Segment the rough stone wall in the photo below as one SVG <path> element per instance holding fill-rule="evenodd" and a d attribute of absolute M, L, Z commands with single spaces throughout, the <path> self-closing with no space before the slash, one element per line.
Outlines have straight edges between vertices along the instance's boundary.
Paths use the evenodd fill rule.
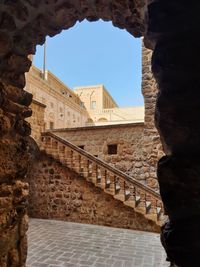
<path fill-rule="evenodd" d="M 30 68 L 31 62 L 27 56 L 35 53 L 37 44 L 43 44 L 47 35 L 53 36 L 61 32 L 61 30 L 70 28 L 78 21 L 85 19 L 92 21 L 102 18 L 104 20 L 111 20 L 115 26 L 127 29 L 130 33 L 136 36 L 141 36 L 144 31 L 144 15 L 141 9 L 145 5 L 145 1 L 119 0 L 112 1 L 110 0 L 91 1 L 81 0 L 51 0 L 47 1 L 29 0 L 20 0 L 16 1 L 1 1 L 0 6 L 0 134 L 1 138 L 0 143 L 0 207 L 1 211 L 0 236 L 1 241 L 0 246 L 0 266 L 10 267 L 14 266 L 19 267 L 25 267 L 27 243 L 26 242 L 26 232 L 27 226 L 26 213 L 28 186 L 24 181 L 28 166 L 28 161 L 29 157 L 26 139 L 31 133 L 30 126 L 24 119 L 32 115 L 30 107 L 32 96 L 23 90 L 25 83 L 25 74 Z"/>
<path fill-rule="evenodd" d="M 149 20 L 148 37 L 150 42 L 155 46 L 152 59 L 152 66 L 153 72 L 159 86 L 159 92 L 156 105 L 156 124 L 158 128 L 166 155 L 158 162 L 158 178 L 160 186 L 160 192 L 169 220 L 162 229 L 162 242 L 167 251 L 168 259 L 173 263 L 172 266 L 187 267 L 195 267 L 200 266 L 200 258 L 199 254 L 200 248 L 200 168 L 200 126 L 199 122 L 200 112 L 200 86 L 199 79 L 200 65 L 199 42 L 200 18 L 199 14 L 200 10 L 200 6 L 198 1 L 192 1 L 192 5 L 188 5 L 188 1 L 180 1 L 156 0 L 151 3 L 149 7 Z"/>
<path fill-rule="evenodd" d="M 45 108 L 46 106 L 43 104 L 37 101 L 33 100 L 31 106 L 32 112 L 32 116 L 26 120 L 31 124 L 31 135 L 40 147 L 41 139 L 41 132 L 45 131 L 44 130 L 45 124 L 44 120 Z"/>
<path fill-rule="evenodd" d="M 137 179 L 145 183 L 153 189 L 158 190 L 157 173 L 157 162 L 163 155 L 163 150 L 158 131 L 155 126 L 154 120 L 155 108 L 158 90 L 157 85 L 151 70 L 151 63 L 152 51 L 142 46 L 142 92 L 144 97 L 145 107 L 145 120 L 144 124 L 131 124 L 110 126 L 76 129 L 55 131 L 56 134 L 79 146 L 83 145 L 85 150 L 92 154 L 97 156 L 124 172 Z M 107 144 L 118 144 L 118 151 L 117 155 L 108 155 Z"/>
<path fill-rule="evenodd" d="M 142 155 L 141 160 L 144 165 L 143 172 L 147 177 L 147 184 L 153 188 L 157 188 L 158 184 L 157 179 L 157 163 L 159 159 L 164 155 L 163 150 L 158 131 L 155 126 L 154 116 L 157 97 L 158 92 L 158 88 L 151 69 L 151 65 L 152 51 L 144 47 L 144 44 L 142 47 L 142 92 L 144 97 L 145 111 L 145 121 L 143 133 L 141 139 L 141 145 L 140 149 L 142 150 Z"/>
<path fill-rule="evenodd" d="M 46 70 L 46 76 L 44 81 L 42 74 L 42 71 L 38 69 L 33 65 L 30 70 L 26 75 L 26 85 L 25 90 L 33 95 L 34 100 L 46 105 L 44 118 L 45 124 L 45 129 L 50 129 L 52 125 L 54 129 L 66 127 L 68 128 L 73 127 L 78 127 L 85 126 L 86 122 L 90 116 L 85 109 L 81 106 L 81 102 L 74 92 L 65 85 L 55 76 L 50 72 Z M 35 125 L 33 125 L 32 128 L 34 130 Z"/>
<path fill-rule="evenodd" d="M 84 150 L 95 156 L 97 156 L 113 166 L 130 175 L 137 178 L 138 180 L 145 181 L 145 175 L 140 176 L 140 170 L 143 165 L 141 159 L 142 154 L 140 149 L 141 147 L 141 137 L 143 133 L 144 125 L 143 123 L 136 123 L 134 124 L 126 124 L 105 126 L 89 127 L 70 129 L 58 130 L 52 131 L 56 134 L 78 146 L 84 146 Z M 108 145 L 117 143 L 117 155 L 108 155 Z"/>
<path fill-rule="evenodd" d="M 188 6 L 188 1 L 149 0 L 148 15 L 148 44 L 155 47 L 153 61 L 154 74 L 158 82 L 160 91 L 157 103 L 157 125 L 161 134 L 165 151 L 168 155 L 160 161 L 158 171 L 161 188 L 161 192 L 170 221 L 163 229 L 163 241 L 171 261 L 180 267 L 196 267 L 200 265 L 199 254 L 200 248 L 199 213 L 200 201 L 199 188 L 199 154 L 200 150 L 199 101 L 199 39 L 200 6 L 198 1 L 193 1 Z M 76 0 L 53 0 L 45 1 L 29 0 L 10 1 L 1 1 L 0 24 L 0 133 L 0 155 L 1 181 L 0 186 L 1 204 L 1 217 L 0 234 L 1 240 L 6 240 L 4 244 L 0 246 L 0 260 L 1 266 L 15 266 L 20 267 L 25 266 L 26 250 L 26 201 L 27 187 L 23 180 L 27 169 L 28 158 L 25 137 L 30 134 L 30 126 L 23 120 L 32 114 L 28 108 L 30 104 L 30 96 L 21 91 L 25 84 L 24 72 L 28 71 L 31 62 L 26 57 L 35 51 L 36 44 L 43 44 L 47 34 L 52 36 L 84 19 L 93 20 L 100 18 L 113 21 L 114 25 L 126 29 L 135 36 L 140 36 L 145 32 L 144 21 L 144 10 L 146 10 L 146 1 L 136 0 L 100 0 L 96 1 Z"/>
<path fill-rule="evenodd" d="M 29 158 L 26 136 L 30 135 L 30 126 L 24 119 L 32 114 L 28 106 L 30 105 L 33 96 L 20 89 L 2 82 L 0 76 L 0 266 L 4 267 L 24 267 L 25 265 L 27 250 L 27 241 L 26 232 L 28 228 L 27 207 L 27 200 L 29 188 L 28 184 L 23 180 L 28 168 Z"/>
<path fill-rule="evenodd" d="M 40 155 L 37 161 L 36 161 L 28 176 L 28 180 L 30 184 L 29 211 L 31 217 L 44 218 L 51 218 L 82 223 L 97 224 L 123 228 L 152 231 L 159 231 L 159 227 L 152 222 L 147 220 L 143 215 L 134 212 L 132 208 L 127 207 L 122 203 L 103 191 L 102 189 L 96 187 L 91 183 L 80 177 L 60 164 L 45 155 Z"/>

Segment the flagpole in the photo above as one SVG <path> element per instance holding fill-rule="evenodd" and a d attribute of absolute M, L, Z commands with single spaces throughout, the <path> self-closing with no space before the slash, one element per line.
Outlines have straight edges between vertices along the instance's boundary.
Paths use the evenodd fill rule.
<path fill-rule="evenodd" d="M 44 50 L 43 63 L 43 78 L 45 81 L 46 77 L 46 39 L 44 45 Z"/>

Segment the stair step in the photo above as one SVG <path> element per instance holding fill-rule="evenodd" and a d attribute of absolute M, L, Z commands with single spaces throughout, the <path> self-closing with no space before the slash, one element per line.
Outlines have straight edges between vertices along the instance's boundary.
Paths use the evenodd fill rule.
<path fill-rule="evenodd" d="M 125 201 L 125 197 L 124 194 L 116 194 L 115 193 L 114 198 L 119 200 L 123 202 Z"/>
<path fill-rule="evenodd" d="M 155 222 L 157 222 L 157 214 L 144 214 L 145 218 L 146 218 Z"/>
<path fill-rule="evenodd" d="M 109 188 L 105 188 L 104 191 L 105 192 L 108 194 L 113 196 L 114 198 L 114 191 L 110 190 Z"/>
<path fill-rule="evenodd" d="M 124 204 L 130 207 L 135 209 L 136 203 L 135 201 L 131 200 L 126 200 L 128 201 L 124 201 Z"/>
<path fill-rule="evenodd" d="M 146 211 L 148 214 L 151 208 L 151 202 L 150 201 L 146 201 Z"/>
<path fill-rule="evenodd" d="M 137 196 L 135 197 L 136 201 L 136 206 L 138 206 L 140 202 L 141 197 L 139 196 Z"/>
<path fill-rule="evenodd" d="M 92 182 L 96 187 L 100 188 L 108 194 L 112 195 L 116 199 L 120 200 L 127 206 L 131 207 L 137 212 L 143 214 L 146 218 L 155 222 L 161 225 L 163 221 L 167 218 L 163 213 L 163 210 L 159 207 L 152 207 L 151 201 L 145 201 L 145 195 L 140 196 L 140 192 L 136 190 L 136 196 L 131 196 L 132 189 L 134 190 L 138 188 L 140 190 L 140 186 L 137 181 L 137 183 L 132 185 L 130 181 L 132 177 L 127 177 L 115 172 L 117 170 L 111 170 L 107 163 L 101 164 L 103 163 L 97 161 L 95 157 L 94 161 L 91 154 L 87 156 L 86 152 L 83 154 L 78 151 L 74 145 L 66 141 L 63 143 L 61 139 L 57 137 L 52 133 L 47 141 L 52 139 L 53 147 L 49 147 L 49 144 L 47 143 L 46 153 L 52 156 L 57 161 L 61 162 L 65 166 L 73 170 L 89 182 Z M 146 195 L 154 196 L 148 189 Z M 161 202 L 158 193 L 155 199 Z M 142 190 L 145 194 L 145 189 L 143 184 L 142 186 Z M 121 183 L 121 179 L 123 179 L 125 187 Z M 128 182 L 126 185 L 126 179 L 127 178 Z M 67 154 L 62 151 L 67 151 Z M 113 180 L 113 177 L 118 178 Z M 64 149 L 66 145 L 67 149 Z M 104 171 L 102 176 L 102 170 Z M 114 181 L 116 182 L 114 185 Z"/>
<path fill-rule="evenodd" d="M 143 207 L 136 206 L 135 209 L 138 213 L 142 213 L 140 214 L 146 215 L 146 207 L 143 206 Z"/>

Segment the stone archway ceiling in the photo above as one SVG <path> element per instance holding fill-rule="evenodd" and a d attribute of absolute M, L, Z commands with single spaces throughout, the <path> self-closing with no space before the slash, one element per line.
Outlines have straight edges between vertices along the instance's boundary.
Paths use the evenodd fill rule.
<path fill-rule="evenodd" d="M 59 33 L 64 29 L 67 29 L 73 26 L 77 21 L 81 22 L 85 18 L 90 21 L 95 21 L 102 18 L 105 21 L 112 21 L 113 25 L 126 30 L 135 37 L 139 37 L 143 35 L 144 31 L 144 20 L 145 0 L 47 0 L 43 1 L 39 0 L 17 0 L 13 1 L 9 0 L 3 0 L 0 5 L 0 72 L 1 80 L 14 86 L 22 88 L 25 86 L 25 80 L 24 73 L 29 70 L 31 63 L 27 57 L 30 54 L 34 54 L 36 45 L 44 43 L 46 35 L 53 36 Z"/>

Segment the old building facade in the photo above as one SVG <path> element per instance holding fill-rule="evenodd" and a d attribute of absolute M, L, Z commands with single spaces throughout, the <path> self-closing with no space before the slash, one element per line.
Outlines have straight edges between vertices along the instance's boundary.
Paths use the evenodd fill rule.
<path fill-rule="evenodd" d="M 86 18 L 90 21 L 100 19 L 112 21 L 115 26 L 125 29 L 136 37 L 145 36 L 145 46 L 153 50 L 152 66 L 154 75 L 157 81 L 159 90 L 156 105 L 156 125 L 159 131 L 166 156 L 161 159 L 158 164 L 158 178 L 160 185 L 160 191 L 169 220 L 162 228 L 162 242 L 167 252 L 169 260 L 173 266 L 184 267 L 196 267 L 200 265 L 199 253 L 200 249 L 199 212 L 200 208 L 200 184 L 199 153 L 200 149 L 199 104 L 199 46 L 198 37 L 200 21 L 200 6 L 198 1 L 178 1 L 158 0 L 154 1 L 120 0 L 106 1 L 102 0 L 94 1 L 75 0 L 55 1 L 21 1 L 5 1 L 1 2 L 0 47 L 0 67 L 1 94 L 0 101 L 1 137 L 0 144 L 1 188 L 1 217 L 0 234 L 1 238 L 0 253 L 0 264 L 7 267 L 13 266 L 26 267 L 27 243 L 26 233 L 28 228 L 27 209 L 27 202 L 29 187 L 25 179 L 28 168 L 29 153 L 26 141 L 26 137 L 30 135 L 30 126 L 25 119 L 31 116 L 31 95 L 23 90 L 25 83 L 25 73 L 29 70 L 31 63 L 28 58 L 28 54 L 34 54 L 36 45 L 43 44 L 47 35 L 53 36 L 71 27 L 77 22 Z M 153 83 L 151 74 L 146 74 L 146 86 Z M 149 104 L 148 115 L 145 111 L 145 117 L 149 119 L 151 98 L 148 96 L 145 102 Z"/>
<path fill-rule="evenodd" d="M 91 126 L 119 124 L 123 123 L 144 122 L 144 106 L 134 107 L 126 107 L 122 108 L 118 106 L 118 105 L 112 97 L 107 90 L 104 85 L 96 85 L 94 86 L 84 86 L 75 88 L 75 92 L 79 97 L 81 99 L 82 103 L 86 108 L 90 116 L 89 120 L 87 121 L 86 126 Z"/>
<path fill-rule="evenodd" d="M 106 89 L 104 85 L 99 85 L 78 87 L 73 91 L 54 75 L 49 71 L 45 71 L 45 75 L 37 67 L 32 66 L 30 70 L 26 75 L 27 82 L 25 90 L 33 94 L 33 99 L 35 100 L 35 104 L 32 105 L 33 113 L 38 113 L 38 108 L 36 102 L 46 106 L 46 108 L 40 112 L 44 112 L 44 124 L 41 131 L 52 129 L 71 128 L 89 126 L 108 125 L 125 123 L 142 122 L 144 121 L 144 106 L 138 107 L 130 107 L 120 108 Z M 30 124 L 35 126 L 35 121 L 32 121 L 32 116 L 29 120 Z"/>
<path fill-rule="evenodd" d="M 117 103 L 115 101 L 112 97 L 107 90 L 104 85 L 94 85 L 92 86 L 87 86 L 77 87 L 75 88 L 75 92 L 79 97 L 81 100 L 83 104 L 90 113 L 94 111 L 95 110 L 109 109 L 110 108 L 118 107 Z"/>
<path fill-rule="evenodd" d="M 42 104 L 46 106 L 45 110 L 44 119 L 44 130 L 49 129 L 68 127 L 80 127 L 85 126 L 86 122 L 88 121 L 89 115 L 86 109 L 82 105 L 81 101 L 74 92 L 63 83 L 54 75 L 47 70 L 44 77 L 43 74 L 38 68 L 32 66 L 30 70 L 26 76 L 27 81 L 26 88 L 27 92 L 33 93 L 33 99 Z"/>

